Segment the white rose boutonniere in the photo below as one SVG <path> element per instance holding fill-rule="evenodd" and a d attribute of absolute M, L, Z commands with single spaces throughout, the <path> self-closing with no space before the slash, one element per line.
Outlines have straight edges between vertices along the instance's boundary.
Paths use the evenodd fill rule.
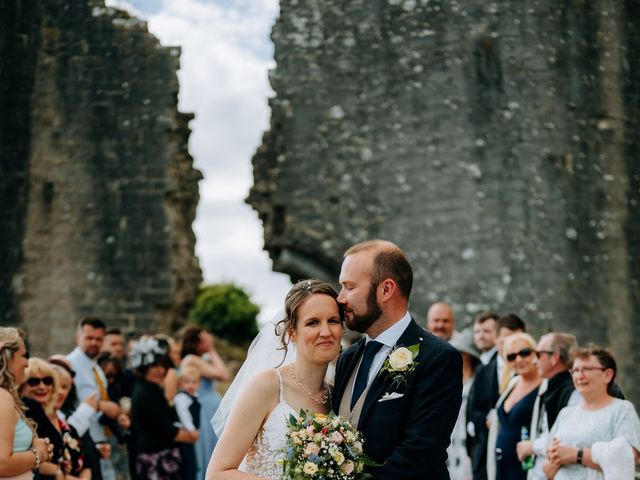
<path fill-rule="evenodd" d="M 408 377 L 415 369 L 418 364 L 419 363 L 415 360 L 419 353 L 420 343 L 406 347 L 402 346 L 393 348 L 387 357 L 381 370 L 383 372 L 387 372 L 392 378 L 393 383 L 398 385 L 406 382 Z"/>

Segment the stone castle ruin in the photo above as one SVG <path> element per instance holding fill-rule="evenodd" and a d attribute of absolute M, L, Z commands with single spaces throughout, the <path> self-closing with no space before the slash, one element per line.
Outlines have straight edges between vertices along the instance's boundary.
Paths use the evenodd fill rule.
<path fill-rule="evenodd" d="M 269 78 L 276 95 L 271 101 L 271 126 L 253 160 L 255 182 L 248 199 L 264 223 L 265 246 L 277 270 L 296 278 L 314 276 L 336 281 L 342 253 L 351 243 L 377 237 L 393 240 L 408 252 L 417 274 L 410 311 L 422 322 L 428 306 L 437 299 L 453 303 L 461 324 L 485 309 L 521 314 L 535 335 L 551 329 L 575 332 L 581 342 L 594 341 L 611 346 L 621 366 L 621 384 L 631 398 L 640 399 L 640 387 L 633 380 L 640 372 L 640 4 L 632 1 L 514 0 L 498 2 L 445 0 L 281 0 L 281 12 L 273 30 L 277 66 Z"/>
<path fill-rule="evenodd" d="M 507 0 L 500 2 L 473 0 L 280 0 L 281 11 L 273 30 L 277 65 L 270 78 L 273 89 L 271 126 L 253 159 L 255 182 L 248 199 L 264 223 L 265 246 L 276 269 L 297 278 L 311 276 L 336 281 L 343 251 L 354 242 L 379 236 L 396 242 L 408 252 L 417 274 L 410 310 L 420 322 L 433 300 L 451 301 L 462 324 L 484 309 L 521 314 L 536 335 L 551 328 L 575 332 L 581 342 L 592 340 L 612 346 L 621 365 L 620 383 L 631 399 L 640 399 L 640 387 L 632 382 L 640 372 L 640 127 L 640 4 L 632 0 Z M 192 228 L 200 178 L 187 149 L 190 115 L 177 111 L 179 49 L 162 47 L 141 22 L 96 0 L 0 0 L 0 322 L 28 329 L 36 355 L 69 349 L 76 320 L 93 313 L 122 328 L 170 330 L 184 321 L 202 277 L 194 249 Z"/>
<path fill-rule="evenodd" d="M 177 111 L 179 48 L 163 48 L 142 22 L 120 11 L 105 7 L 103 0 L 71 1 L 0 0 L 0 248 L 0 323 L 20 326 L 29 332 L 33 352 L 39 355 L 70 350 L 76 322 L 86 314 L 99 315 L 111 325 L 130 330 L 168 330 L 183 323 L 203 277 L 194 251 L 195 237 L 191 228 L 197 202 L 200 173 L 193 168 L 187 145 L 191 115 Z"/>

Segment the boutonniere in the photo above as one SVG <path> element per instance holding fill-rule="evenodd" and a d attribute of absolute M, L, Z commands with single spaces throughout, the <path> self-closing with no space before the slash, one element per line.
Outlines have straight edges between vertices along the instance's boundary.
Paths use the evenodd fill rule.
<path fill-rule="evenodd" d="M 393 384 L 399 385 L 405 383 L 419 363 L 414 359 L 418 356 L 420 349 L 420 343 L 408 346 L 395 347 L 391 350 L 386 359 L 381 370 L 382 372 L 386 372 L 391 376 Z"/>

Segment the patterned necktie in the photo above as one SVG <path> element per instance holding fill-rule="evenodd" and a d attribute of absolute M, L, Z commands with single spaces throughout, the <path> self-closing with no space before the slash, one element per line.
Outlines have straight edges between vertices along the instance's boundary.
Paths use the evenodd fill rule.
<path fill-rule="evenodd" d="M 98 388 L 100 395 L 100 400 L 107 401 L 109 400 L 108 394 L 96 367 L 94 366 L 92 369 Z M 110 428 L 106 426 L 102 426 L 106 437 L 113 436 Z"/>
<path fill-rule="evenodd" d="M 355 380 L 353 392 L 351 400 L 351 409 L 352 409 L 366 388 L 368 381 L 369 372 L 374 357 L 383 345 L 382 343 L 372 340 L 366 344 L 366 345 L 361 363 Z"/>

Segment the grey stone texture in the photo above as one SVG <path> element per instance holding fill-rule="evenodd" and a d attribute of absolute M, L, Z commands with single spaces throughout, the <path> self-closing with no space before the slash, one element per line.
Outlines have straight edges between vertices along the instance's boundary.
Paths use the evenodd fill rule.
<path fill-rule="evenodd" d="M 194 252 L 195 238 L 191 226 L 199 196 L 197 183 L 202 175 L 193 168 L 187 145 L 191 115 L 177 111 L 179 48 L 164 48 L 148 31 L 145 23 L 121 11 L 105 7 L 103 0 L 64 1 L 0 0 L 0 149 L 0 233 L 0 323 L 18 325 L 28 331 L 33 353 L 40 355 L 70 351 L 76 322 L 86 314 L 102 317 L 109 326 L 138 331 L 153 330 L 168 331 L 184 323 L 203 276 Z"/>
<path fill-rule="evenodd" d="M 611 346 L 620 364 L 620 383 L 631 398 L 640 401 L 640 384 L 632 381 L 640 375 L 640 166 L 640 3 L 628 0 L 535 0 L 531 1 L 429 0 L 281 0 L 281 13 L 272 31 L 277 67 L 269 74 L 273 89 L 271 125 L 253 159 L 254 184 L 247 200 L 263 220 L 265 243 L 275 269 L 295 277 L 316 276 L 336 281 L 343 251 L 353 243 L 372 238 L 392 239 L 408 252 L 416 271 L 410 311 L 422 323 L 428 306 L 436 300 L 452 303 L 460 324 L 468 323 L 479 311 L 516 312 L 526 320 L 535 335 L 551 330 L 576 332 L 581 342 L 592 341 Z"/>

